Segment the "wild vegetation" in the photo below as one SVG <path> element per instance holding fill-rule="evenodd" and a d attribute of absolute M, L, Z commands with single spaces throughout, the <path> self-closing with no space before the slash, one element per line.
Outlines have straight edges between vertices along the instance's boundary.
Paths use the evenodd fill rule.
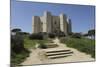
<path fill-rule="evenodd" d="M 51 42 L 51 40 L 51 39 L 56 37 L 56 35 L 51 33 L 51 34 L 48 35 L 48 38 L 44 38 L 47 36 L 43 36 L 47 34 L 46 33 L 30 34 L 26 32 L 22 32 L 21 29 L 14 29 L 11 31 L 15 34 L 12 35 L 11 33 L 11 65 L 17 65 L 24 61 L 29 55 L 30 51 L 29 53 L 29 49 L 34 49 L 37 43 L 41 45 L 37 46 L 44 49 L 47 48 L 45 44 L 46 43 Z M 62 43 L 65 43 L 66 45 L 66 46 L 78 49 L 80 51 L 84 52 L 88 54 L 91 54 L 92 57 L 95 58 L 95 40 L 91 39 L 88 39 L 83 36 L 86 36 L 86 34 L 84 35 L 79 34 L 81 33 L 72 33 L 68 36 L 66 38 L 64 33 L 60 33 L 62 34 L 57 35 L 60 39 Z M 91 36 L 95 36 L 95 34 L 94 30 L 90 30 L 89 32 L 88 30 L 88 35 Z M 49 38 L 50 40 L 48 40 Z"/>
<path fill-rule="evenodd" d="M 39 33 L 37 34 L 33 33 L 35 34 L 30 34 L 29 38 L 32 40 L 36 39 L 37 40 L 43 40 L 44 38 L 43 39 L 43 34 Z"/>
<path fill-rule="evenodd" d="M 19 64 L 25 60 L 26 58 L 27 57 L 28 57 L 30 52 L 28 51 L 29 50 L 24 47 L 24 36 L 29 34 L 26 32 L 22 32 L 21 29 L 17 28 L 16 29 L 12 29 L 11 32 L 11 66 L 14 66 Z"/>
<path fill-rule="evenodd" d="M 30 34 L 26 32 L 22 32 L 21 29 L 16 29 L 18 28 L 11 30 L 11 66 L 13 66 L 18 65 L 22 62 L 28 57 L 30 52 L 29 49 L 34 49 L 37 42 L 38 43 L 42 46 L 40 47 L 45 47 L 43 44 L 48 42 L 50 40 L 44 39 L 44 38 L 42 34 L 41 33 L 37 34 Z"/>
<path fill-rule="evenodd" d="M 60 39 L 62 43 L 65 43 L 67 47 L 70 47 L 75 48 L 80 51 L 83 52 L 84 52 L 91 55 L 94 59 L 95 57 L 95 40 L 85 38 L 81 37 L 83 38 L 76 38 L 68 37 L 66 38 L 62 38 Z"/>
<path fill-rule="evenodd" d="M 92 38 L 90 39 L 95 39 L 95 29 L 93 29 L 89 30 L 86 34 L 83 35 L 86 36 L 90 36 Z"/>
<path fill-rule="evenodd" d="M 25 60 L 25 58 L 29 56 L 29 51 L 28 50 L 24 48 L 24 41 L 22 36 L 17 34 L 18 35 L 15 35 L 11 36 L 11 65 L 17 65 L 23 61 Z"/>
<path fill-rule="evenodd" d="M 50 40 L 44 39 L 41 40 L 39 39 L 34 38 L 36 39 L 33 38 L 30 38 L 30 36 L 28 37 L 29 36 L 25 36 L 24 39 L 24 47 L 28 49 L 29 49 L 33 48 L 34 49 L 37 43 L 41 45 L 42 44 L 46 43 Z M 37 38 L 38 38 L 38 37 L 37 36 Z"/>

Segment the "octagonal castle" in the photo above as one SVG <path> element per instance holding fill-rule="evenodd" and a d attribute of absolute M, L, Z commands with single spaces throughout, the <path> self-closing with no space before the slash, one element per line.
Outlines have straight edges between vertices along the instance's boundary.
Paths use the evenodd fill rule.
<path fill-rule="evenodd" d="M 51 14 L 51 13 L 46 11 L 46 13 L 45 11 L 43 16 L 33 16 L 32 19 L 32 33 L 37 33 L 41 32 L 50 33 L 58 33 L 62 32 L 66 35 L 72 32 L 71 28 L 72 30 L 71 25 L 71 20 L 67 18 L 65 14 L 60 14 L 59 16 L 55 16 Z"/>

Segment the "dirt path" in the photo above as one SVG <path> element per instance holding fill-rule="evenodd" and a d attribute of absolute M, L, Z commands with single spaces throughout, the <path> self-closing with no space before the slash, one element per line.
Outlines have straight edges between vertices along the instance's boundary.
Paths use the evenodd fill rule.
<path fill-rule="evenodd" d="M 28 65 L 39 64 L 43 64 L 56 63 L 62 63 L 75 62 L 89 61 L 94 61 L 93 57 L 92 59 L 91 56 L 81 52 L 73 48 L 66 47 L 66 45 L 62 43 L 60 43 L 58 38 L 54 39 L 53 42 L 59 45 L 59 47 L 46 49 L 34 49 L 30 50 L 33 52 L 29 54 L 31 55 L 22 63 L 20 64 L 23 65 Z M 60 49 L 69 49 L 74 52 L 72 56 L 62 58 L 56 59 L 44 59 L 43 57 L 39 56 L 39 53 L 45 50 L 45 51 L 49 51 L 52 50 L 50 51 L 55 50 L 59 50 Z"/>

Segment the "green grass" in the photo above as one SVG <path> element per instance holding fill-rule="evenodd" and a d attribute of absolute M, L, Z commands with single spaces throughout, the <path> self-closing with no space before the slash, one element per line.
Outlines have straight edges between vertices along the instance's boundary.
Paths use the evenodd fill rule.
<path fill-rule="evenodd" d="M 11 65 L 17 66 L 18 65 L 26 59 L 26 57 L 30 56 L 29 55 L 29 53 L 30 52 L 26 51 L 23 50 L 22 52 L 17 54 L 15 52 L 13 56 L 11 56 Z"/>
<path fill-rule="evenodd" d="M 85 38 L 66 38 L 68 39 L 64 38 L 60 40 L 62 41 L 60 42 L 64 43 L 69 47 L 75 48 L 82 52 L 84 52 L 91 55 L 94 59 L 95 57 L 95 40 L 93 40 Z"/>
<path fill-rule="evenodd" d="M 35 45 L 37 41 L 35 40 L 31 40 L 27 37 L 25 37 L 24 40 L 24 47 L 27 48 L 35 48 Z"/>
<path fill-rule="evenodd" d="M 48 40 L 47 39 L 41 40 L 32 40 L 27 37 L 25 37 L 24 40 L 24 47 L 30 49 L 31 48 L 35 48 L 36 43 L 40 43 L 38 44 L 43 43 L 41 44 L 45 43 L 48 43 Z"/>

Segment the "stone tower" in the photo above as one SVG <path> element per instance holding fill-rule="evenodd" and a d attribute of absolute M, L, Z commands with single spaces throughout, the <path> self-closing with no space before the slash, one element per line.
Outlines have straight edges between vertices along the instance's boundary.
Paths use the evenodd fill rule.
<path fill-rule="evenodd" d="M 42 24 L 39 17 L 37 16 L 33 16 L 32 19 L 32 32 L 37 33 L 42 31 Z"/>
<path fill-rule="evenodd" d="M 60 28 L 61 32 L 64 32 L 67 36 L 67 28 L 68 30 L 67 25 L 66 16 L 64 14 L 60 14 Z"/>
<path fill-rule="evenodd" d="M 71 19 L 68 19 L 68 33 L 71 33 L 72 31 L 72 24 L 71 26 L 72 22 L 71 24 Z"/>
<path fill-rule="evenodd" d="M 33 16 L 32 19 L 32 33 L 37 33 L 41 32 L 50 33 L 58 33 L 62 32 L 66 34 L 64 35 L 66 35 L 72 31 L 71 28 L 72 30 L 71 25 L 71 19 L 68 19 L 65 14 L 60 14 L 59 16 L 55 16 L 51 14 L 52 13 L 45 11 L 47 12 L 44 12 L 43 16 Z"/>

